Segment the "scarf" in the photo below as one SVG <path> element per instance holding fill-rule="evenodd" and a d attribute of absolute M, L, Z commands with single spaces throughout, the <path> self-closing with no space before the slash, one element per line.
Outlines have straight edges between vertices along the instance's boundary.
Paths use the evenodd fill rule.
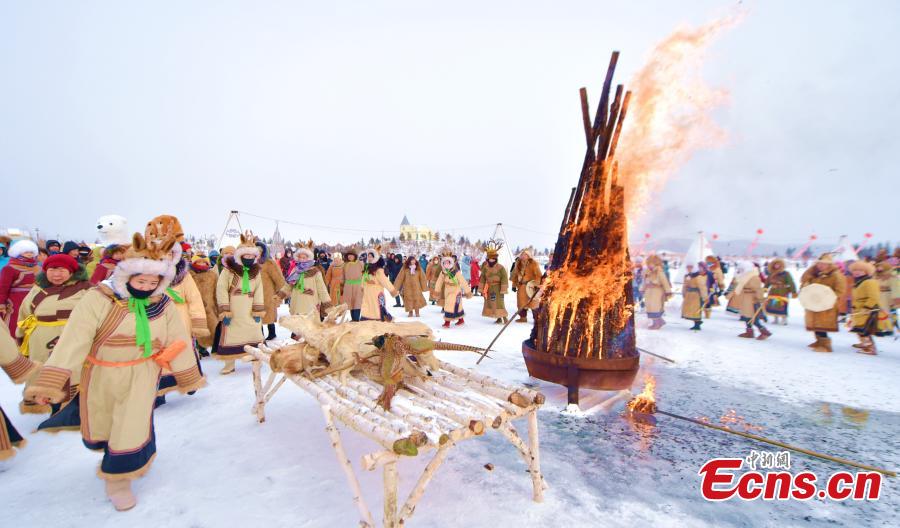
<path fill-rule="evenodd" d="M 250 294 L 250 286 L 249 267 L 245 265 L 242 268 L 242 277 L 241 294 Z"/>
<path fill-rule="evenodd" d="M 290 283 L 294 284 L 296 288 L 303 290 L 305 289 L 305 277 L 307 272 L 314 267 L 316 261 L 311 260 L 302 262 L 297 261 L 287 280 Z"/>
<path fill-rule="evenodd" d="M 149 322 L 146 310 L 149 303 L 149 299 L 140 299 L 133 297 L 129 297 L 128 302 L 128 308 L 130 312 L 134 314 L 136 323 L 135 329 L 136 343 L 137 347 L 143 347 L 144 351 L 141 356 L 145 358 L 152 356 L 152 339 Z"/>
<path fill-rule="evenodd" d="M 184 304 L 185 300 L 179 293 L 169 286 L 166 290 L 167 294 L 171 297 L 176 304 Z"/>

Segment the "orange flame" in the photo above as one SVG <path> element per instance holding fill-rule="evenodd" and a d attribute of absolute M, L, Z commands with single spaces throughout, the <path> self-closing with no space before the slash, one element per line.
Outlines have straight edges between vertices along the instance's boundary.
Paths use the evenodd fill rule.
<path fill-rule="evenodd" d="M 628 402 L 626 405 L 627 410 L 631 412 L 635 412 L 647 414 L 652 414 L 656 412 L 655 387 L 656 383 L 654 377 L 648 375 L 645 380 L 645 385 L 641 393 Z"/>
<path fill-rule="evenodd" d="M 738 15 L 719 19 L 697 28 L 680 28 L 656 46 L 647 62 L 629 85 L 634 94 L 628 122 L 623 130 L 620 146 L 620 180 L 627 191 L 626 198 L 627 217 L 633 226 L 644 215 L 653 196 L 663 188 L 667 179 L 685 163 L 697 149 L 722 145 L 726 133 L 712 120 L 711 111 L 727 102 L 727 91 L 710 88 L 702 78 L 701 71 L 708 47 L 722 31 L 735 25 L 743 16 Z"/>

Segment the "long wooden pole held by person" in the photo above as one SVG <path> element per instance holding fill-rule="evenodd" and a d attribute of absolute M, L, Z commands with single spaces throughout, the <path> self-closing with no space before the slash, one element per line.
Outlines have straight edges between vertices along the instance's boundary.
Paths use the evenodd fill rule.
<path fill-rule="evenodd" d="M 481 356 L 476 362 L 477 366 L 487 355 L 492 347 L 503 333 L 515 319 L 515 317 L 510 317 L 505 325 L 503 326 L 495 337 L 485 349 Z M 525 307 L 520 310 L 517 310 L 516 315 L 519 315 L 523 310 L 527 316 L 528 305 L 530 305 L 533 300 L 541 290 L 541 287 L 538 287 L 528 300 Z"/>

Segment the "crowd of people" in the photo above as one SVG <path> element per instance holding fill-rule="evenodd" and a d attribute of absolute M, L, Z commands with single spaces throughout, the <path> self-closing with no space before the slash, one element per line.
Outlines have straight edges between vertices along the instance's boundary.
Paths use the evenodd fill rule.
<path fill-rule="evenodd" d="M 80 430 L 85 447 L 104 453 L 97 474 L 106 481 L 107 496 L 117 510 L 128 510 L 137 503 L 130 482 L 146 474 L 157 452 L 152 414 L 173 390 L 192 395 L 206 384 L 200 359 L 208 355 L 223 362 L 221 375 L 232 374 L 245 346 L 274 338 L 279 306 L 286 302 L 292 315 L 323 317 L 332 306 L 345 303 L 353 321 L 391 321 L 388 298 L 414 319 L 430 304 L 442 312 L 444 328 L 465 325 L 465 300 L 479 294 L 485 298 L 482 315 L 498 325 L 510 323 L 504 295 L 517 292 L 517 321 L 525 323 L 534 303 L 526 291 L 537 288 L 544 274 L 529 250 L 522 251 L 509 271 L 498 260 L 501 244 L 492 240 L 476 253 L 458 256 L 448 249 L 435 256 L 383 253 L 380 246 L 329 253 L 309 243 L 289 248 L 276 261 L 268 247 L 249 232 L 241 235 L 239 244 L 205 252 L 188 245 L 179 219 L 162 214 L 147 223 L 144 233 L 135 233 L 130 244 L 110 244 L 98 250 L 81 243 L 0 238 L 0 315 L 7 331 L 0 332 L 0 365 L 15 383 L 26 383 L 19 409 L 24 413 L 50 415 L 38 426 L 39 431 Z M 0 414 L 0 460 L 12 456 L 25 441 L 4 414 Z"/>
<path fill-rule="evenodd" d="M 515 322 L 526 323 L 528 311 L 538 308 L 536 298 L 546 275 L 529 250 L 522 251 L 509 270 L 498 261 L 502 244 L 494 240 L 461 258 L 448 249 L 435 256 L 383 252 L 380 245 L 329 252 L 310 242 L 286 249 L 276 260 L 268 246 L 249 233 L 242 234 L 239 244 L 205 252 L 188 245 L 179 219 L 163 214 L 147 223 L 144 233 L 134 233 L 130 244 L 111 244 L 97 251 L 81 243 L 0 238 L 0 315 L 7 331 L 0 332 L 0 365 L 15 383 L 27 383 L 20 406 L 21 412 L 50 415 L 37 427 L 40 431 L 80 430 L 86 447 L 104 453 L 97 475 L 106 481 L 107 496 L 117 510 L 128 510 L 137 503 L 129 483 L 147 472 L 156 454 L 153 413 L 173 390 L 190 395 L 206 385 L 200 358 L 210 356 L 222 362 L 221 375 L 232 374 L 245 346 L 274 338 L 279 307 L 287 302 L 289 314 L 323 318 L 334 305 L 345 304 L 353 321 L 392 321 L 388 299 L 415 319 L 430 305 L 442 312 L 444 329 L 466 324 L 465 300 L 483 295 L 482 316 L 499 325 L 511 323 L 504 296 L 516 294 Z M 811 287 L 820 299 L 825 289 L 832 297 L 805 302 L 807 329 L 815 334 L 812 350 L 832 352 L 830 333 L 837 332 L 842 316 L 860 337 L 859 352 L 876 354 L 873 336 L 889 335 L 895 327 L 900 295 L 899 250 L 891 258 L 884 252 L 871 262 L 835 263 L 832 255 L 824 254 L 803 273 L 798 287 L 782 259 L 775 259 L 760 267 L 735 262 L 736 273 L 726 288 L 726 265 L 717 256 L 686 265 L 681 313 L 698 332 L 724 297 L 727 311 L 739 314 L 746 328 L 739 337 L 763 340 L 773 335 L 764 323 L 787 324 L 789 301 Z M 656 331 L 664 327 L 665 304 L 673 295 L 669 266 L 657 255 L 634 264 L 634 295 Z M 25 441 L 0 408 L 0 459 L 8 457 Z"/>
<path fill-rule="evenodd" d="M 842 322 L 859 337 L 859 343 L 853 345 L 860 353 L 874 355 L 878 353 L 873 337 L 893 335 L 898 328 L 897 312 L 900 307 L 900 247 L 891 255 L 883 249 L 875 257 L 836 263 L 833 253 L 824 253 L 801 274 L 799 288 L 782 258 L 776 258 L 763 264 L 741 261 L 733 263 L 735 272 L 729 286 L 725 285 L 726 263 L 716 256 L 709 256 L 700 263 L 686 263 L 682 291 L 681 317 L 694 323 L 690 330 L 701 331 L 704 319 L 710 319 L 713 308 L 721 305 L 720 297 L 725 299 L 726 311 L 738 315 L 745 328 L 737 337 L 761 340 L 770 338 L 773 334 L 765 324 L 788 325 L 789 299 L 799 298 L 806 288 L 806 298 L 800 298 L 804 307 L 806 329 L 814 333 L 815 339 L 808 347 L 817 352 L 833 352 L 832 341 L 827 335 L 838 331 Z M 660 330 L 665 324 L 665 305 L 674 295 L 668 262 L 656 255 L 651 255 L 644 260 L 636 259 L 634 263 L 634 293 L 636 301 L 650 320 L 649 330 Z"/>

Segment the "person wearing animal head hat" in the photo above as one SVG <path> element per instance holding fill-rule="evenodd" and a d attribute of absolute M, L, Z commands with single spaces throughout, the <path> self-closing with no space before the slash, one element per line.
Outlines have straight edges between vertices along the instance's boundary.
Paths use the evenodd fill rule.
<path fill-rule="evenodd" d="M 260 251 L 256 244 L 256 237 L 249 231 L 241 235 L 241 240 L 233 255 L 224 258 L 222 271 L 217 281 L 216 298 L 221 326 L 220 336 L 213 356 L 225 363 L 220 373 L 226 375 L 235 372 L 235 360 L 244 354 L 244 346 L 258 344 L 262 337 L 262 318 L 265 314 L 266 307 L 262 280 L 260 275 L 261 267 L 258 261 Z"/>
<path fill-rule="evenodd" d="M 41 365 L 20 354 L 15 342 L 11 336 L 4 332 L 0 332 L 0 366 L 14 384 L 20 384 L 25 382 L 33 376 Z M 25 447 L 26 441 L 13 425 L 0 406 L 0 461 L 6 460 L 16 455 L 16 450 Z"/>
<path fill-rule="evenodd" d="M 45 363 L 52 353 L 74 308 L 92 286 L 88 280 L 85 267 L 67 254 L 58 253 L 46 259 L 43 270 L 37 276 L 34 285 L 23 301 L 18 316 L 16 335 L 22 355 L 41 363 Z M 23 403 L 20 407 L 21 412 L 40 414 L 50 412 L 50 407 Z M 80 377 L 80 371 L 73 374 L 73 385 L 77 385 Z"/>
<path fill-rule="evenodd" d="M 771 332 L 762 324 L 764 316 L 762 303 L 765 299 L 765 293 L 759 271 L 755 264 L 751 265 L 740 263 L 737 269 L 735 286 L 730 301 L 740 315 L 740 320 L 746 324 L 745 332 L 737 336 L 744 338 L 754 338 L 764 340 L 771 336 Z M 754 327 L 760 330 L 760 337 L 755 336 Z"/>
<path fill-rule="evenodd" d="M 517 293 L 517 310 L 519 317 L 516 322 L 523 323 L 527 323 L 527 309 L 534 309 L 535 305 L 534 301 L 529 301 L 528 287 L 537 288 L 542 279 L 542 273 L 539 265 L 533 257 L 530 249 L 525 249 L 519 255 L 515 264 L 515 268 L 511 273 L 512 290 Z"/>
<path fill-rule="evenodd" d="M 672 295 L 672 288 L 663 269 L 663 263 L 659 255 L 650 255 L 646 260 L 646 269 L 641 289 L 644 299 L 646 311 L 651 323 L 649 329 L 658 330 L 666 323 L 663 317 L 665 313 L 665 303 Z"/>
<path fill-rule="evenodd" d="M 373 320 L 390 322 L 393 318 L 387 309 L 385 293 L 386 289 L 393 298 L 400 294 L 388 278 L 385 272 L 386 261 L 381 254 L 381 245 L 376 245 L 365 251 L 365 263 L 362 277 L 363 297 L 360 315 L 360 321 Z"/>
<path fill-rule="evenodd" d="M 175 241 L 170 239 L 160 245 L 147 243 L 141 233 L 135 233 L 125 257 L 117 266 L 111 278 L 88 291 L 73 311 L 51 356 L 25 390 L 25 399 L 40 404 L 67 402 L 70 397 L 74 372 L 81 370 L 81 384 L 75 398 L 50 420 L 66 414 L 80 414 L 80 426 L 85 447 L 104 453 L 97 475 L 106 482 L 106 492 L 115 509 L 122 511 L 131 508 L 137 503 L 131 488 L 131 481 L 146 474 L 156 454 L 155 430 L 153 416 L 158 380 L 163 367 L 172 371 L 182 392 L 194 391 L 206 385 L 189 346 L 190 337 L 166 289 L 176 273 L 169 256 Z"/>
<path fill-rule="evenodd" d="M 776 258 L 767 265 L 767 275 L 765 285 L 767 289 L 767 298 L 765 308 L 766 313 L 773 316 L 773 323 L 778 324 L 787 325 L 789 299 L 797 297 L 797 290 L 792 276 L 786 269 L 784 259 Z"/>
<path fill-rule="evenodd" d="M 435 286 L 439 296 L 443 300 L 442 309 L 444 320 L 443 328 L 449 328 L 453 321 L 458 326 L 465 324 L 464 317 L 463 297 L 470 299 L 474 296 L 467 282 L 460 271 L 455 258 L 449 249 L 445 249 L 442 253 L 441 260 L 441 273 Z"/>
<path fill-rule="evenodd" d="M 344 253 L 344 262 L 343 271 L 344 281 L 342 289 L 341 302 L 346 305 L 350 310 L 352 321 L 359 321 L 361 316 L 361 311 L 363 300 L 363 280 L 364 264 L 359 261 L 359 251 L 355 247 L 348 250 Z"/>
<path fill-rule="evenodd" d="M 416 257 L 411 255 L 407 258 L 394 283 L 394 288 L 401 293 L 403 300 L 403 306 L 409 317 L 419 317 L 421 308 L 424 308 L 427 304 L 423 293 L 427 287 L 427 281 Z"/>
<path fill-rule="evenodd" d="M 273 259 L 270 256 L 268 248 L 262 241 L 257 241 L 256 244 L 260 251 L 259 262 L 261 266 L 261 275 L 266 305 L 266 312 L 263 317 L 262 324 L 266 325 L 267 331 L 266 340 L 270 340 L 275 339 L 276 335 L 275 323 L 277 320 L 277 310 L 282 301 L 276 294 L 285 286 L 285 279 L 281 272 L 279 264 Z"/>
<path fill-rule="evenodd" d="M 509 314 L 506 308 L 505 299 L 509 286 L 508 270 L 498 261 L 499 252 L 503 245 L 502 240 L 489 240 L 483 247 L 486 253 L 486 260 L 480 269 L 480 280 L 483 285 L 482 293 L 484 298 L 482 316 L 494 319 L 496 324 L 505 324 L 508 320 Z"/>
<path fill-rule="evenodd" d="M 819 284 L 831 289 L 836 296 L 836 300 L 833 307 L 818 311 L 805 310 L 805 324 L 808 331 L 814 332 L 816 340 L 807 346 L 817 352 L 832 352 L 832 340 L 827 336 L 828 332 L 838 332 L 838 325 L 839 305 L 845 294 L 846 282 L 841 271 L 835 264 L 832 254 L 827 253 L 820 256 L 818 260 L 801 275 L 801 295 L 803 292 L 803 288 L 812 284 Z"/>
<path fill-rule="evenodd" d="M 295 264 L 285 283 L 280 289 L 275 297 L 280 302 L 286 298 L 290 298 L 290 314 L 295 315 L 305 315 L 313 311 L 319 318 L 324 317 L 325 310 L 331 307 L 331 298 L 325 285 L 324 272 L 316 263 L 313 243 L 310 241 L 305 245 L 298 247 L 295 253 Z"/>
<path fill-rule="evenodd" d="M 22 239 L 12 243 L 9 248 L 9 262 L 0 272 L 0 317 L 7 324 L 9 335 L 15 335 L 18 319 L 18 313 L 21 305 L 34 284 L 35 278 L 40 269 L 37 259 L 38 253 L 38 247 L 32 240 Z"/>
<path fill-rule="evenodd" d="M 341 299 L 344 280 L 344 262 L 343 255 L 339 252 L 334 252 L 332 256 L 332 261 L 325 274 L 324 280 L 330 296 L 332 305 L 337 305 L 341 303 Z"/>
<path fill-rule="evenodd" d="M 438 256 L 434 256 L 429 262 L 426 268 L 426 277 L 429 289 L 429 298 L 432 305 L 434 305 L 439 302 L 443 306 L 443 301 L 436 287 L 437 282 L 441 274 L 441 258 Z"/>
<path fill-rule="evenodd" d="M 701 330 L 703 316 L 702 312 L 708 298 L 707 281 L 705 264 L 700 262 L 696 270 L 690 265 L 687 266 L 687 273 L 684 279 L 682 294 L 683 295 L 682 310 L 682 318 L 692 321 L 694 324 L 691 330 L 697 331 Z"/>
<path fill-rule="evenodd" d="M 193 339 L 188 343 L 195 356 L 198 368 L 202 372 L 199 353 L 197 352 L 194 339 L 209 336 L 209 331 L 206 322 L 206 313 L 201 294 L 189 272 L 189 261 L 184 256 L 184 252 L 191 247 L 185 241 L 184 231 L 177 217 L 170 215 L 160 215 L 147 222 L 144 235 L 146 243 L 160 246 L 170 239 L 176 241 L 169 253 L 169 259 L 176 273 L 166 290 L 167 295 L 172 299 L 183 323 Z M 160 379 L 157 405 L 164 405 L 166 394 L 177 389 L 176 380 L 170 372 L 164 371 Z"/>
<path fill-rule="evenodd" d="M 874 277 L 877 267 L 868 261 L 854 261 L 849 266 L 849 270 L 854 278 L 854 285 L 852 293 L 852 311 L 850 318 L 852 332 L 857 333 L 861 343 L 853 345 L 859 353 L 873 355 L 877 354 L 873 336 L 889 336 L 892 332 L 892 321 L 887 307 L 881 305 L 881 295 L 879 283 Z"/>

